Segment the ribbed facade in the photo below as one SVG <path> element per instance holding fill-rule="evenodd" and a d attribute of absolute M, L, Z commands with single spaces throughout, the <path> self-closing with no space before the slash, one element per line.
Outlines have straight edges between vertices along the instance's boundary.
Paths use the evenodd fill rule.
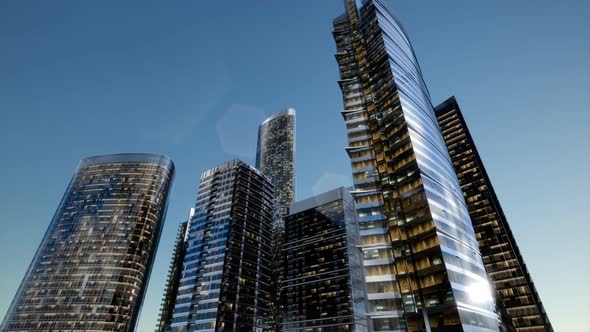
<path fill-rule="evenodd" d="M 271 254 L 270 250 L 272 217 L 273 187 L 268 178 L 259 171 L 239 160 L 233 160 L 206 171 L 202 174 L 195 207 L 190 214 L 182 274 L 175 302 L 171 331 L 261 331 L 268 316 L 270 293 Z"/>
<path fill-rule="evenodd" d="M 346 13 L 334 19 L 334 31 L 344 104 L 343 116 L 346 122 L 349 144 L 347 151 L 351 159 L 356 200 L 359 217 L 368 292 L 369 312 L 373 331 L 498 331 L 498 320 L 490 287 L 464 200 L 431 104 L 429 93 L 423 80 L 421 71 L 406 33 L 398 20 L 382 0 L 367 0 L 358 8 L 355 0 L 346 0 Z"/>
<path fill-rule="evenodd" d="M 0 328 L 1 331 L 134 331 L 163 225 L 169 191 L 173 180 L 174 166 L 171 160 L 164 156 L 141 154 L 122 154 L 88 158 L 81 161 L 69 185 Z"/>
<path fill-rule="evenodd" d="M 285 220 L 285 241 L 283 247 L 283 253 L 285 258 L 283 292 L 285 298 L 282 331 L 287 332 L 322 331 L 350 331 L 363 332 L 369 330 L 366 314 L 366 289 L 363 272 L 358 223 L 353 199 L 346 188 L 339 188 L 291 205 L 290 214 Z"/>
<path fill-rule="evenodd" d="M 157 324 L 156 332 L 163 332 L 168 331 L 172 321 L 172 316 L 174 309 L 175 301 L 182 273 L 182 269 L 184 260 L 184 256 L 186 248 L 186 234 L 188 222 L 186 221 L 179 224 L 178 230 L 169 269 L 163 298 L 160 311 L 160 317 Z"/>
<path fill-rule="evenodd" d="M 465 198 L 482 255 L 484 264 L 490 278 L 495 284 L 497 304 L 501 308 L 503 321 L 509 330 L 513 330 L 521 332 L 530 331 L 553 331 L 552 327 L 539 297 L 502 209 L 455 97 L 451 97 L 436 107 L 435 111 L 447 146 Z"/>

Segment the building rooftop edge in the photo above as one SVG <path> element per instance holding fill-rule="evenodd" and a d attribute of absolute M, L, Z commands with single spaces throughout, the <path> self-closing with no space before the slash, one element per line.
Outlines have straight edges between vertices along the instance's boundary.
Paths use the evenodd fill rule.
<path fill-rule="evenodd" d="M 290 115 L 294 116 L 297 114 L 296 113 L 295 109 L 291 108 L 286 108 L 288 109 L 285 109 L 272 115 L 266 119 L 261 123 L 261 126 L 277 118 L 284 116 L 288 116 Z"/>
<path fill-rule="evenodd" d="M 121 153 L 117 154 L 100 155 L 83 158 L 80 163 L 84 165 L 106 164 L 109 163 L 154 163 L 168 166 L 169 167 L 174 167 L 174 164 L 171 158 L 167 156 L 158 154 L 140 153 Z"/>
<path fill-rule="evenodd" d="M 264 178 L 269 181 L 270 185 L 274 187 L 269 177 L 257 168 L 242 160 L 237 158 L 235 158 L 230 160 L 223 162 L 213 167 L 207 169 L 201 173 L 201 181 L 205 177 L 214 172 L 232 167 L 241 165 L 253 171 Z"/>
<path fill-rule="evenodd" d="M 294 214 L 335 201 L 341 199 L 345 199 L 347 195 L 352 201 L 352 197 L 350 194 L 348 189 L 343 186 L 339 187 L 308 198 L 294 203 L 290 206 L 289 210 L 289 214 Z"/>
<path fill-rule="evenodd" d="M 436 106 L 434 108 L 436 114 L 448 112 L 450 110 L 446 109 L 449 108 L 458 107 L 458 103 L 454 95 L 453 95 L 448 98 Z"/>

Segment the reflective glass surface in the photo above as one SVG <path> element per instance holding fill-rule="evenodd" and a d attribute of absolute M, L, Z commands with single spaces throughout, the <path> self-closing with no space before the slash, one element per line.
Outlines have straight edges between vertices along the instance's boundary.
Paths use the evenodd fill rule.
<path fill-rule="evenodd" d="M 164 220 L 166 205 L 174 171 L 173 161 L 163 156 L 139 154 L 125 154 L 94 157 L 82 160 L 54 216 L 1 327 L 1 331 L 99 331 L 133 331 L 146 288 Z"/>
<path fill-rule="evenodd" d="M 184 260 L 170 328 L 171 331 L 261 331 L 268 315 L 270 298 L 271 248 L 271 237 L 273 190 L 270 180 L 259 171 L 239 160 L 233 160 L 202 173 L 195 207 L 191 210 L 185 246 Z"/>
<path fill-rule="evenodd" d="M 366 287 L 363 274 L 358 225 L 353 199 L 345 188 L 339 188 L 294 204 L 285 220 L 285 236 L 283 248 L 285 258 L 283 290 L 284 300 L 284 309 L 282 331 L 368 331 L 366 312 Z"/>
<path fill-rule="evenodd" d="M 407 34 L 398 19 L 382 0 L 365 0 L 359 8 L 358 1 L 347 0 L 345 13 L 334 20 L 334 36 L 337 47 L 337 59 L 341 76 L 339 83 L 342 90 L 345 108 L 342 113 L 347 125 L 349 144 L 347 150 L 352 162 L 355 190 L 353 194 L 357 202 L 365 260 L 366 279 L 368 286 L 369 314 L 373 320 L 373 329 L 377 331 L 440 329 L 498 331 L 498 321 L 492 298 L 485 298 L 481 300 L 463 296 L 466 290 L 476 289 L 484 295 L 490 288 L 463 197 L 431 104 L 429 93 Z M 446 252 L 459 253 L 451 258 Z"/>
<path fill-rule="evenodd" d="M 267 323 L 267 330 L 278 331 L 280 327 L 282 309 L 280 304 L 281 300 L 281 286 L 283 278 L 283 254 L 281 250 L 284 228 L 284 218 L 288 213 L 288 206 L 293 203 L 295 193 L 295 109 L 286 109 L 267 118 L 259 127 L 256 160 L 256 168 L 269 177 L 275 188 L 272 236 L 272 259 L 273 263 L 271 289 L 272 296 L 270 314 Z"/>
<path fill-rule="evenodd" d="M 295 192 L 295 157 L 295 109 L 287 109 L 271 116 L 262 123 L 259 128 L 256 161 L 256 168 L 263 172 L 271 181 L 275 188 L 275 195 L 277 210 L 283 216 L 287 214 L 287 207 L 293 203 Z"/>

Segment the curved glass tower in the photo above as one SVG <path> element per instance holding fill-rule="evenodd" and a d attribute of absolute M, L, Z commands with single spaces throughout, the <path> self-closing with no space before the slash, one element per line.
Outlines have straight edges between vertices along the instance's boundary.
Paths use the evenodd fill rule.
<path fill-rule="evenodd" d="M 295 194 L 295 174 L 294 170 L 295 166 L 295 110 L 290 108 L 274 114 L 266 119 L 259 127 L 256 160 L 255 167 L 269 177 L 275 188 L 277 212 L 286 217 L 288 207 L 293 203 Z"/>
<path fill-rule="evenodd" d="M 0 331 L 134 331 L 163 225 L 169 191 L 173 180 L 174 166 L 171 160 L 165 156 L 145 154 L 120 154 L 92 157 L 81 161 L 69 185 L 1 326 Z"/>
<path fill-rule="evenodd" d="M 414 52 L 404 29 L 397 18 L 382 0 L 367 0 L 357 7 L 357 1 L 345 0 L 346 12 L 334 20 L 334 31 L 344 104 L 343 116 L 346 122 L 349 141 L 348 153 L 351 159 L 355 189 L 353 193 L 356 200 L 364 252 L 370 316 L 374 331 L 498 331 L 498 320 L 490 287 L 466 206 L 444 141 L 437 123 L 430 97 Z"/>
<path fill-rule="evenodd" d="M 273 266 L 271 288 L 272 298 L 269 318 L 266 329 L 270 331 L 279 331 L 282 319 L 281 294 L 283 275 L 283 258 L 282 245 L 284 226 L 284 218 L 288 215 L 289 206 L 294 202 L 295 193 L 295 110 L 289 108 L 275 114 L 266 119 L 259 127 L 256 160 L 256 168 L 269 177 L 275 188 L 275 199 L 273 204 L 272 255 Z"/>

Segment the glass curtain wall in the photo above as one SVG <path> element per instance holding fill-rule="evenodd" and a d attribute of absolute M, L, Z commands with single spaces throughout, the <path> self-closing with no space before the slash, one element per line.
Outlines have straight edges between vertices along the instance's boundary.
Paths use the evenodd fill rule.
<path fill-rule="evenodd" d="M 373 321 L 372 328 L 377 331 L 407 330 L 412 331 L 433 331 L 449 329 L 468 331 L 498 331 L 498 320 L 489 284 L 464 200 L 438 125 L 422 73 L 405 30 L 383 0 L 364 0 L 359 8 L 356 1 L 345 1 L 346 12 L 334 20 L 334 34 L 345 109 L 342 113 L 346 122 L 349 140 L 348 152 L 352 163 L 356 199 L 365 255 L 366 278 L 368 286 L 369 314 Z"/>
<path fill-rule="evenodd" d="M 190 214 L 183 267 L 177 294 L 171 326 L 171 331 L 261 331 L 268 316 L 270 298 L 271 258 L 271 232 L 274 190 L 270 180 L 256 169 L 239 160 L 232 160 L 202 173 L 196 203 Z"/>
<path fill-rule="evenodd" d="M 121 154 L 86 158 L 81 161 L 69 185 L 1 326 L 0 331 L 107 331 L 134 331 L 144 296 L 164 221 L 166 206 L 174 172 L 174 166 L 171 160 L 164 156 L 144 154 Z"/>

